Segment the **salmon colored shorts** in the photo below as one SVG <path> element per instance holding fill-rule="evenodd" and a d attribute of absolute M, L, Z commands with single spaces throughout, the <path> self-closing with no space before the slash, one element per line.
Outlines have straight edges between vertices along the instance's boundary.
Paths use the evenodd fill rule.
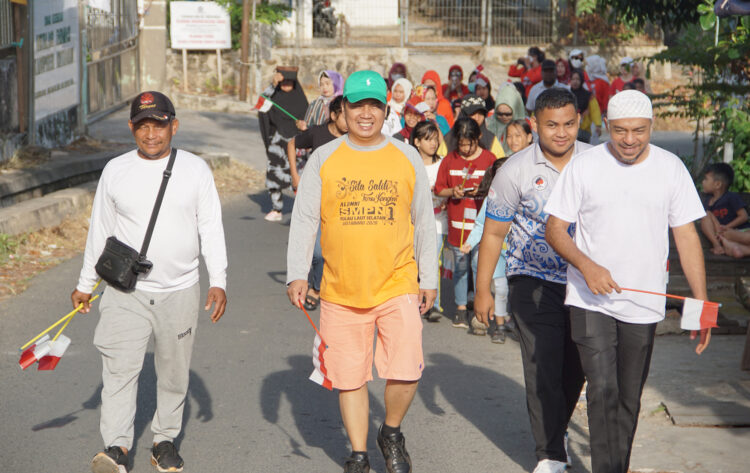
<path fill-rule="evenodd" d="M 395 297 L 373 308 L 361 309 L 337 304 L 321 300 L 320 311 L 320 328 L 321 334 L 327 345 L 323 357 L 328 377 L 335 389 L 346 390 L 357 389 L 372 380 L 373 348 L 373 339 L 377 326 L 377 335 L 374 362 L 380 378 L 404 381 L 415 381 L 420 379 L 424 366 L 422 347 L 422 322 L 419 310 L 418 296 L 414 293 Z"/>

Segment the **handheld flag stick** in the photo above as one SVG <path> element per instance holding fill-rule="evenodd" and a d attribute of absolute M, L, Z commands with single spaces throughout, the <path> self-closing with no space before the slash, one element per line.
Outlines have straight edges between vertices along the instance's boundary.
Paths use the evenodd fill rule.
<path fill-rule="evenodd" d="M 262 100 L 263 101 L 267 101 L 291 118 L 296 121 L 300 120 L 294 116 L 283 108 L 274 102 L 269 98 L 261 94 L 259 102 Z"/>
<path fill-rule="evenodd" d="M 324 340 L 318 329 L 314 323 L 312 319 L 301 303 L 300 306 L 301 309 L 307 317 L 308 320 L 314 329 L 316 333 L 322 342 L 326 347 L 327 349 L 327 345 Z"/>
<path fill-rule="evenodd" d="M 52 340 L 52 341 L 56 341 L 60 336 L 64 330 L 78 312 L 79 311 L 76 311 L 72 313 L 67 320 L 59 330 Z M 94 301 L 98 298 L 100 297 L 101 293 L 97 294 L 89 300 L 90 303 Z"/>
<path fill-rule="evenodd" d="M 18 351 L 22 351 L 35 342 L 43 336 L 62 323 L 71 318 L 84 307 L 82 303 L 72 311 L 61 318 L 56 322 L 40 333 L 25 344 Z M 99 280 L 96 284 L 93 289 L 95 290 L 98 286 L 102 280 Z M 88 302 L 90 302 L 94 300 L 100 296 L 98 294 Z M 55 338 L 60 335 L 58 334 Z"/>
<path fill-rule="evenodd" d="M 636 289 L 626 288 L 621 288 L 622 290 L 641 293 L 648 294 L 681 300 L 685 300 L 689 299 L 687 297 L 669 294 L 649 291 Z M 709 301 L 705 301 L 705 304 L 716 305 L 720 308 L 723 304 Z"/>

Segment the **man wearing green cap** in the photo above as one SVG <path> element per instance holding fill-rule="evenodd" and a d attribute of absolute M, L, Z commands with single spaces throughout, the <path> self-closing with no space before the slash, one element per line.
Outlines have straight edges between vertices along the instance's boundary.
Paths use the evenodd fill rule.
<path fill-rule="evenodd" d="M 376 437 L 389 473 L 407 473 L 411 471 L 411 463 L 400 426 L 415 393 L 424 366 L 421 335 L 421 315 L 431 308 L 437 293 L 436 241 L 433 234 L 435 224 L 428 178 L 420 157 L 415 148 L 381 134 L 386 112 L 386 83 L 380 75 L 372 71 L 358 71 L 350 76 L 344 86 L 344 113 L 349 133 L 317 149 L 310 157 L 298 189 L 290 227 L 287 268 L 288 295 L 293 305 L 300 308 L 307 292 L 307 278 L 319 224 L 321 228 L 321 247 L 326 258 L 321 287 L 321 308 L 320 331 L 326 347 L 321 350 L 319 339 L 314 349 L 315 370 L 310 378 L 327 387 L 338 389 L 342 417 L 352 448 L 352 454 L 345 464 L 345 473 L 370 472 L 366 449 L 369 420 L 368 381 L 372 380 L 373 360 L 380 377 L 387 380 L 384 398 L 387 416 Z M 373 354 L 373 338 L 377 327 L 377 341 Z"/>

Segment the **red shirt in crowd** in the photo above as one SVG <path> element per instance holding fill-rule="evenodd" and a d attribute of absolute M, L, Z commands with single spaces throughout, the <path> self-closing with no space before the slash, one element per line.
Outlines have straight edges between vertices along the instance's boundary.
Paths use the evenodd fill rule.
<path fill-rule="evenodd" d="M 542 80 L 541 65 L 538 65 L 528 70 L 523 66 L 516 64 L 510 66 L 508 74 L 511 77 L 517 77 L 521 79 L 521 82 L 524 86 L 526 91 L 525 95 L 528 97 L 529 92 L 532 86 Z"/>
<path fill-rule="evenodd" d="M 445 189 L 451 189 L 463 183 L 464 189 L 473 188 L 478 188 L 487 169 L 492 165 L 496 158 L 491 152 L 482 149 L 480 155 L 472 160 L 467 160 L 454 151 L 450 153 L 441 161 L 434 189 L 435 195 Z M 450 197 L 447 202 L 448 228 L 448 243 L 455 247 L 459 247 L 465 242 L 474 226 L 474 221 L 482 205 L 483 197 L 476 198 L 468 196 L 458 199 Z"/>

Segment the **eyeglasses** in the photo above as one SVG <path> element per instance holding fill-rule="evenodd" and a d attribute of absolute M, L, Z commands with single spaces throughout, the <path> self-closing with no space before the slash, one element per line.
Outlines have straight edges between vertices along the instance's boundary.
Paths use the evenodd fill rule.
<path fill-rule="evenodd" d="M 496 112 L 496 115 L 503 117 L 512 117 L 513 115 L 513 113 L 511 112 Z"/>

